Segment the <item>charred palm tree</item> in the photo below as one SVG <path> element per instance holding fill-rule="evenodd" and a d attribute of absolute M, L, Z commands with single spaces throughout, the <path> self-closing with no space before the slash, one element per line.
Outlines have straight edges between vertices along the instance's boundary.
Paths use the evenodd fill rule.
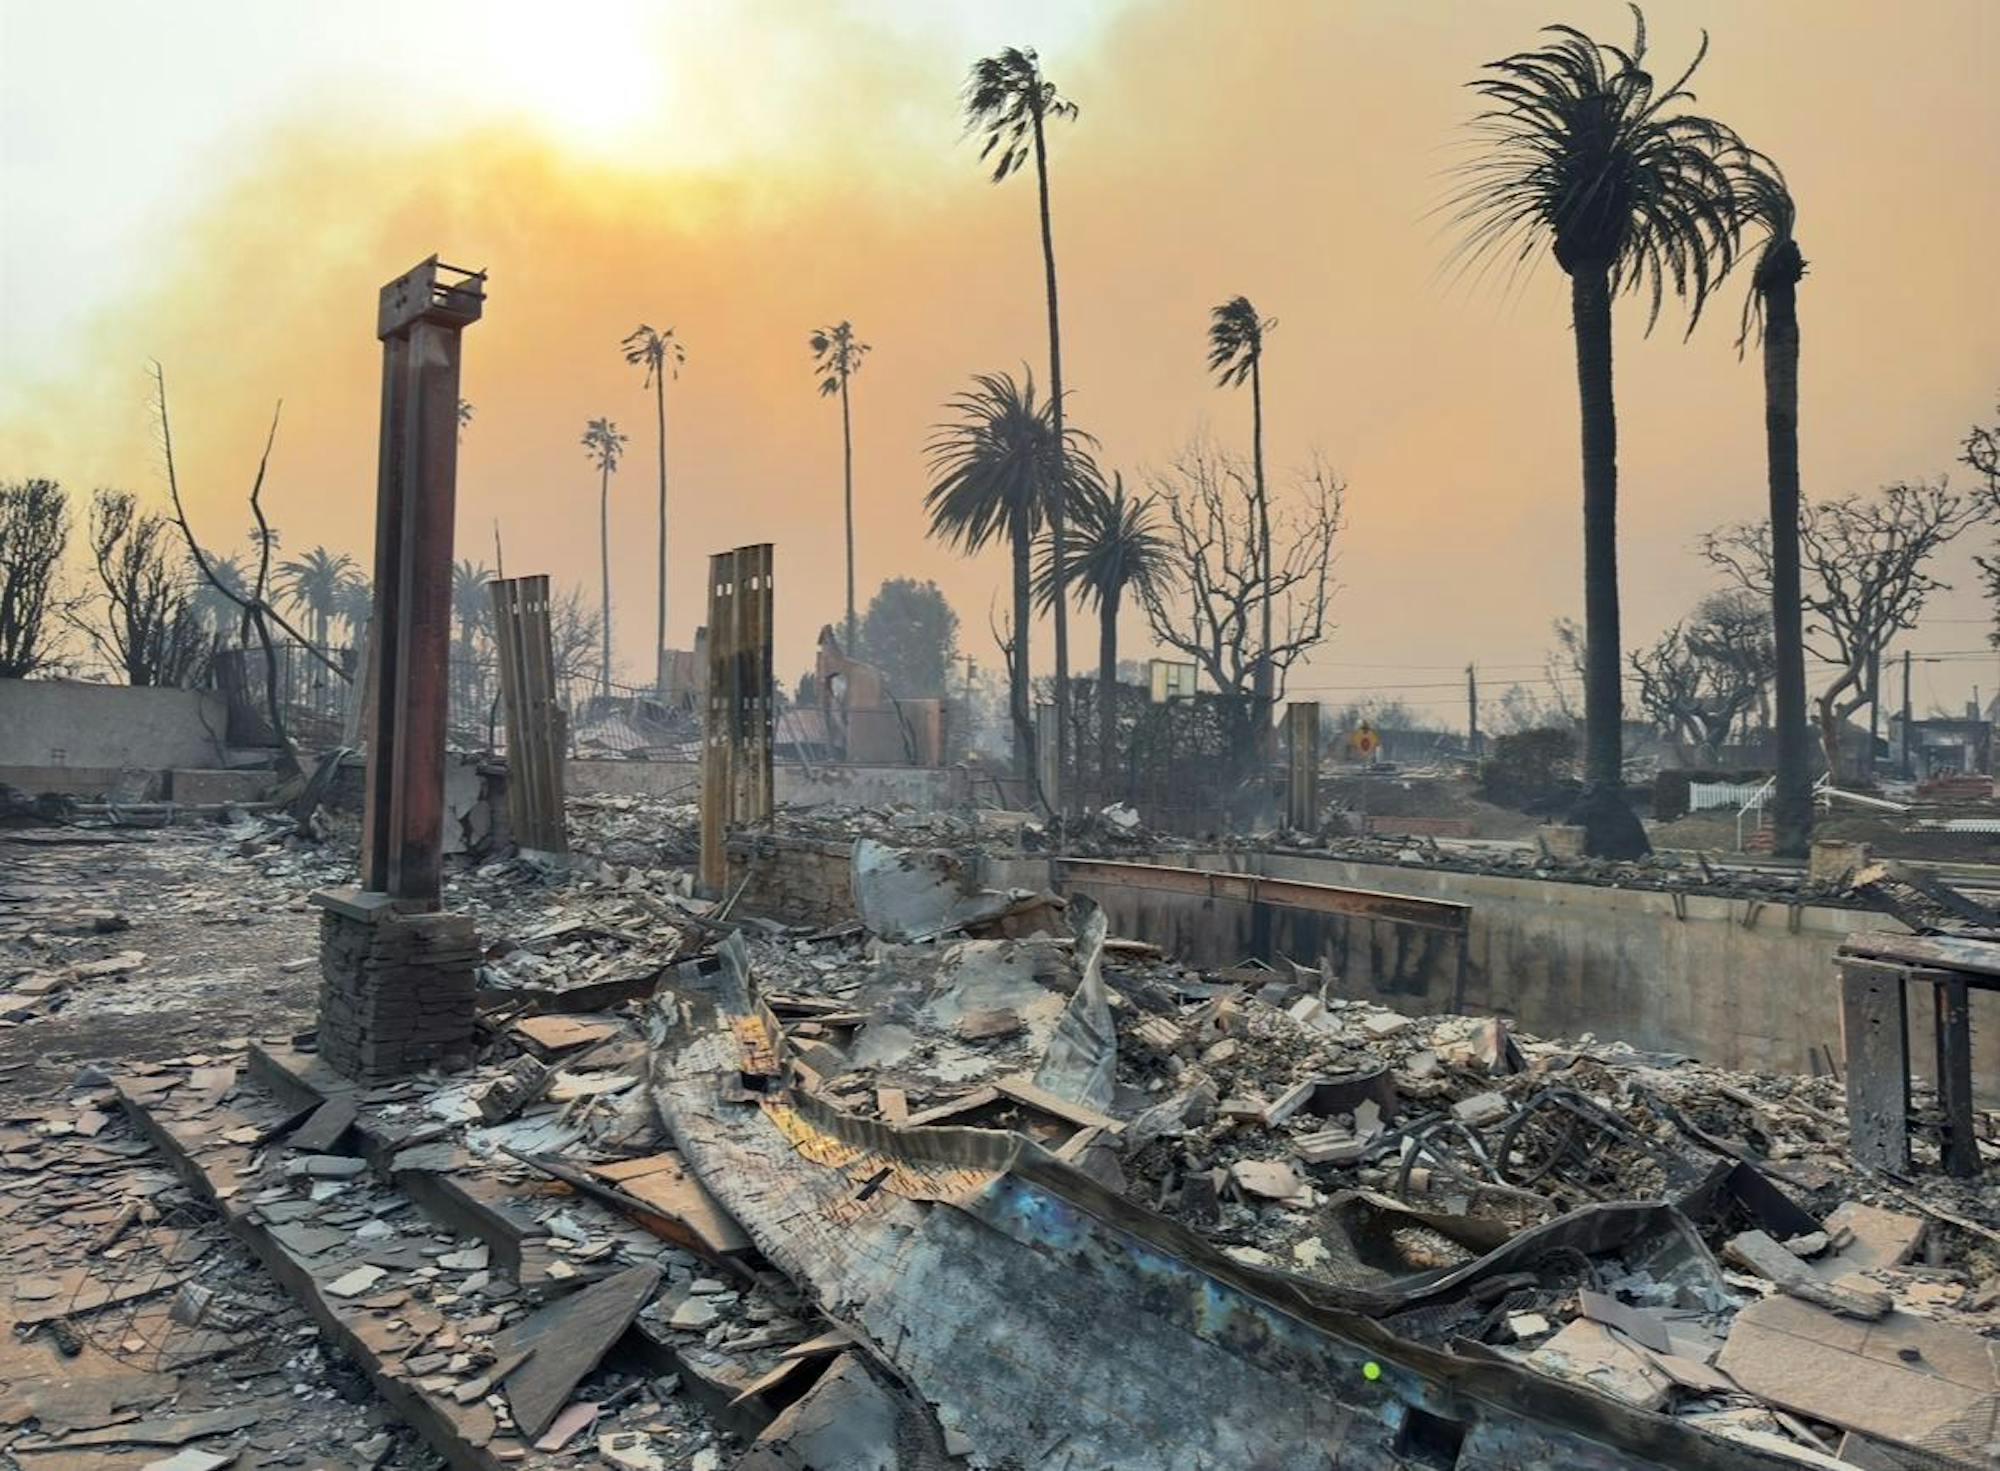
<path fill-rule="evenodd" d="M 1074 518 L 1076 537 L 1065 569 L 1069 593 L 1098 614 L 1100 642 L 1098 666 L 1098 763 L 1101 800 L 1108 800 L 1115 786 L 1119 765 L 1116 738 L 1118 639 L 1117 621 L 1128 592 L 1142 601 L 1161 598 L 1171 590 L 1175 576 L 1173 548 L 1156 524 L 1150 499 L 1130 499 L 1118 474 L 1109 493 L 1096 485 L 1079 489 Z M 1055 601 L 1056 578 L 1053 558 L 1045 541 L 1035 580 L 1036 601 L 1046 609 Z"/>
<path fill-rule="evenodd" d="M 1015 733 L 1016 772 L 1025 780 L 1034 773 L 1034 731 L 1030 708 L 1029 628 L 1031 616 L 1032 555 L 1035 538 L 1045 523 L 1058 479 L 1066 477 L 1070 489 L 1099 484 L 1089 437 L 1072 427 L 1058 430 L 1053 400 L 1038 401 L 1031 373 L 1019 384 L 1008 374 L 984 374 L 946 405 L 951 417 L 936 426 L 927 446 L 932 482 L 924 500 L 931 519 L 930 534 L 968 555 L 1004 538 L 1012 556 L 1013 625 L 1009 648 L 1010 709 Z"/>
<path fill-rule="evenodd" d="M 610 692 L 612 635 L 611 630 L 608 517 L 608 487 L 610 475 L 615 472 L 628 439 L 609 418 L 594 418 L 589 421 L 580 441 L 592 463 L 600 472 L 601 634 L 600 693 L 608 696 Z"/>
<path fill-rule="evenodd" d="M 1581 416 L 1586 628 L 1586 785 L 1574 818 L 1585 827 L 1588 851 L 1605 856 L 1635 856 L 1648 848 L 1644 830 L 1622 797 L 1621 665 L 1616 544 L 1616 425 L 1612 379 L 1612 302 L 1627 289 L 1647 296 L 1649 331 L 1669 289 L 1690 303 L 1689 332 L 1736 247 L 1739 221 L 1729 160 L 1738 143 L 1725 126 L 1687 110 L 1694 97 L 1684 88 L 1706 52 L 1706 35 L 1693 61 L 1670 85 L 1659 86 L 1647 68 L 1644 18 L 1635 5 L 1636 38 L 1629 53 L 1566 26 L 1548 27 L 1548 43 L 1490 64 L 1471 86 L 1486 104 L 1473 123 L 1482 152 L 1465 166 L 1453 201 L 1467 259 L 1508 268 L 1526 265 L 1547 249 L 1569 278 Z"/>
<path fill-rule="evenodd" d="M 1247 297 L 1239 295 L 1211 311 L 1208 365 L 1222 386 L 1235 387 L 1249 381 L 1253 408 L 1253 483 L 1257 537 L 1256 565 L 1262 585 L 1260 601 L 1260 650 L 1252 682 L 1260 743 L 1272 740 L 1273 672 L 1269 656 L 1272 639 L 1272 573 L 1270 519 L 1264 462 L 1261 362 L 1265 336 L 1277 326 L 1276 318 L 1261 318 Z"/>
<path fill-rule="evenodd" d="M 858 372 L 871 345 L 856 340 L 850 322 L 844 319 L 834 326 L 817 329 L 809 338 L 821 396 L 839 395 L 841 407 L 843 439 L 844 506 L 846 549 L 846 595 L 845 652 L 851 657 L 856 654 L 857 620 L 855 598 L 855 553 L 853 499 L 853 465 L 849 386 L 852 376 Z"/>
<path fill-rule="evenodd" d="M 1774 853 L 1804 858 L 1809 848 L 1813 815 L 1804 661 L 1799 519 L 1801 497 L 1798 442 L 1798 370 L 1800 342 L 1795 293 L 1807 267 L 1795 237 L 1796 207 L 1781 173 L 1772 161 L 1746 150 L 1739 158 L 1737 189 L 1744 222 L 1763 233 L 1745 302 L 1738 351 L 1754 337 L 1762 345 L 1771 551 L 1776 739 L 1776 771 L 1773 793 Z"/>
<path fill-rule="evenodd" d="M 962 97 L 967 131 L 983 135 L 980 159 L 992 163 L 991 182 L 1000 183 L 1032 159 L 1036 172 L 1048 329 L 1054 469 L 1046 512 L 1054 564 L 1059 570 L 1067 564 L 1066 490 L 1071 478 L 1062 467 L 1070 440 L 1064 429 L 1065 400 L 1045 125 L 1051 119 L 1075 119 L 1078 109 L 1045 78 L 1034 49 L 1008 47 L 973 64 Z M 1057 771 L 1066 771 L 1069 712 L 1067 608 L 1064 599 L 1054 604 L 1055 699 L 1057 719 Z"/>
<path fill-rule="evenodd" d="M 667 511 L 666 426 L 664 407 L 664 382 L 668 376 L 676 377 L 685 359 L 684 346 L 676 340 L 671 326 L 662 333 L 643 323 L 622 339 L 626 363 L 645 367 L 644 385 L 655 391 L 658 458 L 658 498 L 655 679 L 659 679 L 659 671 L 667 643 Z"/>

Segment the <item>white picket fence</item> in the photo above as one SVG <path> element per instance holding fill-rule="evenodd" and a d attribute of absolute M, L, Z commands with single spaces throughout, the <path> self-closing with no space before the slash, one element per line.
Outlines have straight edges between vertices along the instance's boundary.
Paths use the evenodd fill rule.
<path fill-rule="evenodd" d="M 1701 811 L 1716 808 L 1739 808 L 1756 795 L 1766 783 L 1760 782 L 1734 783 L 1728 782 L 1696 783 L 1689 784 L 1689 811 Z"/>

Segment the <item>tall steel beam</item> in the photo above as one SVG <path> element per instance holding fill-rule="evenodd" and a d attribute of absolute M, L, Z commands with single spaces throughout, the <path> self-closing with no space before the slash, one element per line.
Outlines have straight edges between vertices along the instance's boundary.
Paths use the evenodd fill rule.
<path fill-rule="evenodd" d="M 362 838 L 362 887 L 409 909 L 436 910 L 440 893 L 461 331 L 482 316 L 485 276 L 443 264 L 434 255 L 381 289 L 376 330 L 384 351 L 374 583 L 376 598 L 368 661 L 368 756 Z"/>

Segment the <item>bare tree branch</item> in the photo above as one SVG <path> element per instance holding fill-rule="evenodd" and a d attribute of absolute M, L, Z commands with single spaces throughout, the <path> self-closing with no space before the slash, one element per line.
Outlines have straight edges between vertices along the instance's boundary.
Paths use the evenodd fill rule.
<path fill-rule="evenodd" d="M 1829 771 L 1840 774 L 1839 741 L 1841 723 L 1876 698 L 1880 656 L 1896 634 L 1914 627 L 1930 595 L 1949 586 L 1924 569 L 1937 552 L 1991 512 L 1981 499 L 1960 494 L 1941 481 L 1891 483 L 1872 496 L 1855 495 L 1800 506 L 1800 539 L 1807 649 L 1837 671 L 1817 697 L 1821 739 Z M 1749 521 L 1709 533 L 1702 541 L 1703 554 L 1743 589 L 1768 601 L 1771 587 L 1771 547 L 1767 525 Z"/>
<path fill-rule="evenodd" d="M 1291 668 L 1329 632 L 1328 614 L 1337 585 L 1333 577 L 1335 540 L 1343 522 L 1345 485 L 1317 458 L 1298 475 L 1289 506 L 1273 518 L 1272 547 L 1263 547 L 1253 479 L 1241 463 L 1198 436 L 1162 471 L 1148 474 L 1149 489 L 1163 517 L 1176 575 L 1160 587 L 1145 590 L 1141 600 L 1155 638 L 1191 658 L 1217 689 L 1247 711 L 1255 694 L 1260 650 L 1252 646 L 1251 617 L 1268 594 L 1276 610 L 1268 657 L 1275 699 L 1282 699 Z"/>

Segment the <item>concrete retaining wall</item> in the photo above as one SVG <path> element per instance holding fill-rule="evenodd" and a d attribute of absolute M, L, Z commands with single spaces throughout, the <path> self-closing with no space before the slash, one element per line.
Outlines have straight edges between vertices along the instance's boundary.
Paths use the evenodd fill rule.
<path fill-rule="evenodd" d="M 1314 964 L 1322 952 L 1332 961 L 1346 993 L 1412 1013 L 1453 1010 L 1504 1015 L 1535 1034 L 1621 1040 L 1643 1049 L 1683 1052 L 1732 1069 L 1814 1072 L 1813 1047 L 1844 1057 L 1835 951 L 1849 933 L 1905 928 L 1875 912 L 1818 905 L 1789 906 L 1667 892 L 1405 867 L 1295 854 L 1162 854 L 1155 862 L 1458 902 L 1471 906 L 1461 957 L 1446 946 L 1425 952 L 1418 937 L 1385 935 L 1383 924 L 1330 926 L 1317 934 L 1262 923 L 1231 907 L 1154 894 L 1112 906 L 1114 931 L 1169 945 L 1200 963 L 1220 963 L 1230 951 Z M 2000 1097 L 2000 993 L 1974 993 L 1975 1078 L 1983 1101 Z M 1924 1040 L 1932 1035 L 1930 998 L 1921 986 L 1909 994 L 1913 1065 L 1920 1077 L 1934 1073 Z"/>
<path fill-rule="evenodd" d="M 1903 928 L 1877 913 L 1818 905 L 1786 906 L 1736 899 L 1363 863 L 1298 854 L 1180 854 L 1150 859 L 1155 865 L 1238 873 L 1467 906 L 1463 921 L 1362 902 L 1341 912 L 1272 896 L 1273 903 L 1181 888 L 1068 882 L 1057 863 L 1056 888 L 1087 892 L 1106 906 L 1113 934 L 1154 942 L 1193 964 L 1220 966 L 1248 957 L 1331 963 L 1343 992 L 1414 1014 L 1453 1011 L 1501 1015 L 1540 1035 L 1622 1040 L 1642 1049 L 1681 1052 L 1729 1068 L 1810 1073 L 1816 1046 L 1844 1056 L 1834 952 L 1849 933 Z M 743 905 L 751 911 L 820 925 L 853 918 L 847 887 L 847 844 L 786 843 L 766 849 Z M 2000 993 L 1974 993 L 1975 1074 L 1982 1100 L 1991 1100 L 2000 1076 Z M 987 859 L 984 883 L 1035 888 L 1049 882 L 1047 859 Z M 1910 1009 L 1913 1062 L 1923 1077 L 1932 1071 L 1923 1040 L 1932 1035 L 1928 996 L 1913 986 Z"/>
<path fill-rule="evenodd" d="M 970 804 L 969 791 L 960 769 L 889 766 L 819 765 L 809 774 L 796 763 L 779 763 L 774 770 L 775 800 L 782 804 L 801 805 L 841 804 L 863 806 L 907 805 L 923 812 Z M 566 789 L 573 794 L 654 795 L 694 802 L 698 798 L 700 774 L 698 762 L 571 759 L 565 766 Z"/>
<path fill-rule="evenodd" d="M 156 773 L 178 767 L 213 768 L 225 765 L 227 703 L 214 692 L 92 684 L 57 680 L 0 680 L 0 778 L 33 791 L 104 791 L 107 774 L 129 768 Z"/>
<path fill-rule="evenodd" d="M 1815 1044 L 1841 1051 L 1839 991 L 1832 958 L 1844 937 L 1857 931 L 1903 928 L 1875 913 L 1816 905 L 1797 906 L 1546 880 L 1433 871 L 1293 855 L 1255 855 L 1258 872 L 1465 902 L 1472 908 L 1464 976 L 1438 977 L 1416 993 L 1393 991 L 1362 972 L 1349 972 L 1349 988 L 1410 1012 L 1449 1004 L 1452 986 L 1463 984 L 1463 1009 L 1515 1016 L 1529 1031 L 1573 1037 L 1587 1032 L 1644 1048 L 1686 1052 L 1729 1068 L 1810 1072 Z"/>

